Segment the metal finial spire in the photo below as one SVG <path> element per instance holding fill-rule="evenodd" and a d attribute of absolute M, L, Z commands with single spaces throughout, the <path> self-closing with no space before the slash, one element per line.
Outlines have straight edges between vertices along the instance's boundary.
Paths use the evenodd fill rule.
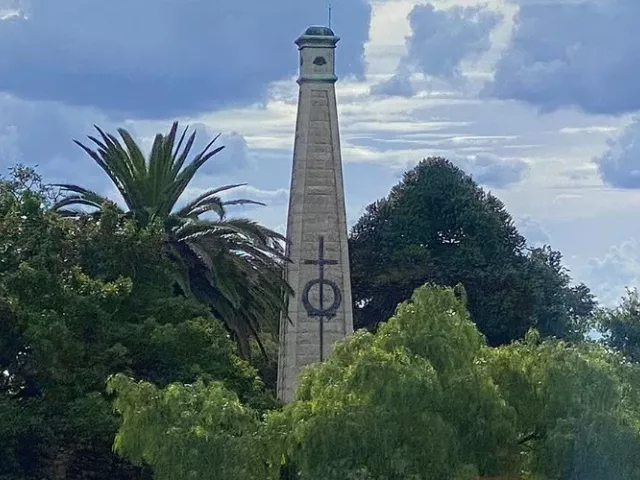
<path fill-rule="evenodd" d="M 332 14 L 332 6 L 330 3 L 328 6 L 328 27 L 331 28 Z"/>

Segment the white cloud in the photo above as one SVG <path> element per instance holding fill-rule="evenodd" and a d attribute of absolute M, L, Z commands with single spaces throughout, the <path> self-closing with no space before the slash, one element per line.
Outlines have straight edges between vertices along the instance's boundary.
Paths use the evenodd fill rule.
<path fill-rule="evenodd" d="M 531 247 L 541 247 L 545 245 L 549 245 L 551 242 L 551 238 L 549 233 L 542 224 L 530 216 L 524 216 L 515 219 L 515 225 L 521 235 L 527 240 L 527 244 Z"/>
<path fill-rule="evenodd" d="M 456 165 L 472 176 L 474 180 L 480 184 L 491 187 L 504 188 L 520 181 L 524 178 L 530 166 L 523 160 L 516 158 L 502 158 L 489 153 L 482 153 L 480 154 L 470 155 L 458 157 L 452 159 Z"/>
<path fill-rule="evenodd" d="M 626 287 L 640 286 L 640 248 L 636 239 L 631 239 L 611 248 L 602 258 L 592 258 L 589 263 L 589 273 L 592 289 L 597 295 L 602 304 L 609 306 L 615 306 L 624 295 Z"/>

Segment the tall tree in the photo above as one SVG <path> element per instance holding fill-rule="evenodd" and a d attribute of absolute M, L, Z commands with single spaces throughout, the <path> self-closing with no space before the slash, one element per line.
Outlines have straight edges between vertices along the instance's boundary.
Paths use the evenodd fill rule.
<path fill-rule="evenodd" d="M 361 330 L 339 344 L 328 361 L 311 366 L 303 373 L 295 402 L 268 413 L 262 422 L 219 382 L 203 382 L 191 385 L 172 384 L 161 389 L 119 375 L 109 382 L 117 397 L 116 404 L 123 417 L 116 448 L 135 462 L 149 462 L 159 480 L 176 478 L 179 474 L 198 480 L 229 479 L 276 479 L 279 464 L 293 465 L 287 478 L 335 480 L 412 479 L 503 480 L 634 480 L 640 477 L 640 369 L 591 341 L 573 344 L 558 340 L 542 340 L 534 329 L 523 340 L 501 347 L 488 347 L 469 316 L 462 298 L 452 289 L 431 286 L 419 288 L 375 334 Z"/>
<path fill-rule="evenodd" d="M 478 186 L 470 177 L 444 158 L 428 158 L 405 174 L 402 181 L 393 188 L 389 196 L 372 204 L 352 229 L 350 244 L 355 320 L 357 325 L 372 328 L 392 315 L 398 303 L 408 299 L 416 287 L 429 282 L 451 286 L 462 284 L 465 289 L 472 318 L 492 345 L 502 344 L 524 336 L 529 328 L 536 327 L 546 336 L 578 336 L 585 330 L 584 321 L 596 304 L 586 286 L 571 287 L 569 277 L 560 262 L 561 255 L 548 248 L 527 251 L 525 240 L 518 232 L 511 217 L 498 199 Z"/>
<path fill-rule="evenodd" d="M 605 345 L 619 352 L 626 357 L 629 361 L 640 363 L 640 295 L 637 289 L 628 288 L 626 296 L 622 300 L 621 304 L 617 308 L 599 310 L 595 316 L 596 325 L 602 335 L 602 340 Z"/>
<path fill-rule="evenodd" d="M 288 435 L 279 437 L 289 460 L 296 463 L 301 479 L 364 479 L 393 478 L 431 480 L 445 479 L 470 480 L 480 474 L 489 476 L 517 471 L 517 447 L 513 441 L 515 432 L 509 407 L 502 401 L 486 370 L 477 361 L 483 352 L 484 340 L 470 320 L 463 302 L 450 289 L 420 288 L 413 296 L 412 301 L 401 305 L 395 316 L 383 325 L 376 334 L 360 331 L 336 347 L 335 352 L 327 362 L 307 370 L 298 388 L 296 401 L 269 416 L 270 427 L 274 432 L 289 431 Z"/>
<path fill-rule="evenodd" d="M 360 332 L 336 347 L 335 353 L 328 361 L 308 369 L 300 382 L 297 400 L 269 416 L 270 426 L 281 441 L 289 459 L 296 461 L 302 479 L 375 479 L 379 478 L 452 479 L 587 480 L 640 478 L 640 402 L 640 370 L 592 342 L 572 344 L 557 340 L 542 341 L 535 330 L 530 331 L 524 340 L 496 348 L 487 347 L 471 320 L 463 302 L 451 289 L 420 287 L 375 334 Z"/>
<path fill-rule="evenodd" d="M 135 467 L 114 455 L 111 448 L 119 422 L 104 387 L 108 376 L 119 372 L 163 386 L 174 382 L 191 383 L 199 379 L 221 382 L 243 402 L 259 412 L 274 404 L 253 369 L 237 357 L 234 346 L 222 324 L 211 316 L 208 308 L 196 300 L 173 295 L 172 274 L 176 266 L 163 257 L 164 229 L 160 222 L 139 229 L 132 219 L 122 219 L 114 208 L 105 206 L 99 220 L 89 217 L 73 220 L 63 218 L 43 206 L 43 193 L 29 187 L 40 183 L 37 178 L 30 180 L 22 169 L 17 179 L 0 183 L 0 439 L 0 480 L 72 479 L 147 480 L 150 476 L 147 470 Z"/>
<path fill-rule="evenodd" d="M 177 279 L 183 292 L 194 295 L 211 306 L 215 314 L 224 321 L 237 338 L 241 353 L 246 356 L 250 354 L 249 337 L 259 339 L 258 332 L 262 330 L 275 331 L 278 318 L 290 289 L 283 279 L 282 266 L 285 261 L 281 235 L 250 220 L 226 218 L 227 206 L 261 203 L 245 199 L 223 201 L 218 194 L 238 187 L 242 184 L 227 185 L 204 192 L 181 208 L 177 208 L 177 203 L 200 168 L 225 147 L 213 147 L 217 136 L 187 164 L 187 160 L 195 139 L 196 131 L 187 138 L 187 127 L 178 138 L 178 122 L 175 122 L 167 135 L 157 134 L 147 159 L 129 133 L 123 129 L 118 130 L 121 140 L 97 127 L 99 138 L 89 136 L 90 140 L 98 147 L 94 150 L 77 141 L 76 142 L 103 170 L 116 186 L 126 205 L 127 215 L 134 218 L 139 228 L 144 228 L 156 221 L 163 222 L 165 233 L 165 254 L 180 267 L 182 274 Z M 76 207 L 88 207 L 98 213 L 109 200 L 97 193 L 77 185 L 57 185 L 70 195 L 56 203 L 53 208 L 64 215 L 78 216 L 86 213 Z M 215 218 L 204 218 L 208 214 L 213 214 Z"/>

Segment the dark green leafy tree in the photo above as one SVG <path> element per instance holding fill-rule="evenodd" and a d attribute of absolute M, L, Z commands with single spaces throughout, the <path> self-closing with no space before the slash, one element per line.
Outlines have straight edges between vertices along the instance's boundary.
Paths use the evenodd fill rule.
<path fill-rule="evenodd" d="M 566 269 L 562 264 L 562 254 L 552 249 L 548 246 L 528 249 L 523 276 L 530 288 L 528 293 L 533 298 L 533 302 L 536 322 L 535 327 L 543 336 L 561 338 L 569 340 L 582 340 L 584 336 L 593 326 L 592 316 L 596 309 L 597 303 L 589 288 L 583 283 L 572 285 L 572 281 Z"/>
<path fill-rule="evenodd" d="M 498 199 L 478 186 L 469 176 L 444 158 L 429 158 L 404 175 L 403 181 L 393 188 L 389 196 L 370 205 L 350 233 L 350 250 L 356 325 L 372 328 L 392 315 L 398 303 L 408 299 L 418 286 L 431 282 L 452 287 L 461 284 L 464 288 L 471 316 L 491 345 L 499 345 L 523 337 L 529 328 L 535 327 L 545 336 L 580 338 L 587 327 L 586 320 L 596 304 L 586 285 L 571 286 L 569 276 L 561 264 L 561 255 L 547 247 L 529 250 L 503 205 Z"/>
<path fill-rule="evenodd" d="M 595 315 L 597 327 L 600 331 L 602 335 L 602 341 L 609 347 L 619 352 L 629 360 L 636 363 L 640 362 L 640 296 L 636 288 L 627 290 L 627 295 L 623 298 L 621 303 L 617 308 L 609 309 L 602 309 Z"/>
<path fill-rule="evenodd" d="M 135 219 L 136 226 L 143 228 L 160 221 L 164 228 L 164 254 L 179 267 L 177 280 L 183 293 L 194 296 L 210 305 L 215 315 L 223 320 L 238 341 L 241 354 L 248 356 L 250 352 L 249 338 L 259 338 L 258 333 L 264 330 L 274 332 L 287 295 L 291 290 L 283 279 L 282 268 L 284 261 L 283 236 L 247 219 L 227 217 L 227 206 L 260 203 L 242 198 L 223 202 L 219 194 L 242 185 L 227 185 L 206 191 L 180 208 L 178 202 L 199 169 L 225 147 L 213 147 L 217 137 L 187 163 L 195 138 L 195 131 L 187 139 L 187 128 L 178 138 L 178 124 L 174 123 L 168 134 L 156 136 L 148 158 L 144 156 L 140 148 L 126 130 L 119 128 L 120 139 L 97 128 L 100 137 L 88 137 L 97 146 L 95 150 L 76 142 L 105 172 L 117 188 L 126 206 L 126 210 L 118 210 L 121 215 Z M 99 213 L 108 200 L 97 193 L 76 185 L 57 185 L 69 194 L 54 205 L 54 209 L 67 216 L 84 215 L 87 209 Z"/>
<path fill-rule="evenodd" d="M 255 411 L 262 411 L 274 405 L 253 368 L 235 355 L 236 348 L 221 323 L 212 318 L 208 307 L 195 300 L 172 294 L 174 264 L 163 255 L 165 232 L 161 221 L 141 229 L 133 219 L 123 219 L 115 207 L 104 205 L 99 218 L 66 219 L 46 208 L 48 192 L 39 190 L 40 180 L 24 170 L 0 184 L 0 440 L 0 480 L 66 480 L 83 479 L 150 480 L 150 472 L 114 456 L 112 446 L 119 421 L 105 387 L 108 376 L 119 372 L 163 387 L 174 382 L 219 381 Z"/>

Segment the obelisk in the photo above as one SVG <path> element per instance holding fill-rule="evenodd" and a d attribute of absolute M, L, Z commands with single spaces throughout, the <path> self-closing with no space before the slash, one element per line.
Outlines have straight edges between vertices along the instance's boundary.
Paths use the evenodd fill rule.
<path fill-rule="evenodd" d="M 280 327 L 277 397 L 286 402 L 292 401 L 301 369 L 305 366 L 326 359 L 330 354 L 334 344 L 353 331 L 351 290 L 343 177 L 335 88 L 335 49 L 339 39 L 329 27 L 311 26 L 295 42 L 299 49 L 300 67 L 298 80 L 299 92 L 287 228 L 287 253 L 291 261 L 286 272 L 286 278 L 296 294 L 289 302 L 288 316 L 283 316 Z"/>

